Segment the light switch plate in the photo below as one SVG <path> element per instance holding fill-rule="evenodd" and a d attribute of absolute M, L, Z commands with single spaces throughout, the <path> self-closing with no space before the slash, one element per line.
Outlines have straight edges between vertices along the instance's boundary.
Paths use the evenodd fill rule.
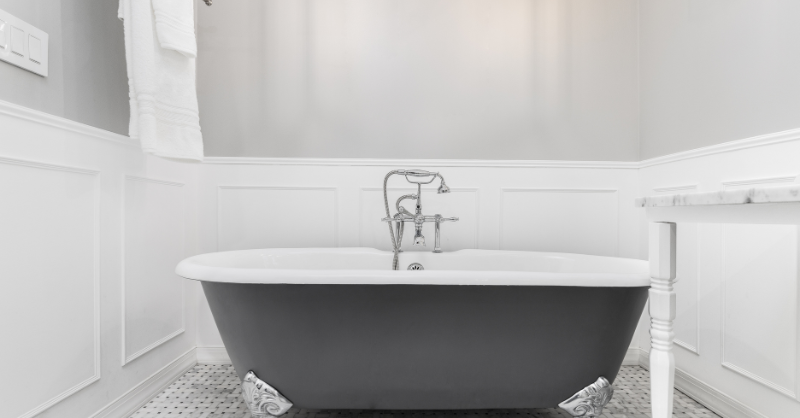
<path fill-rule="evenodd" d="M 37 74 L 46 77 L 48 76 L 48 44 L 49 38 L 47 33 L 20 19 L 0 9 L 0 60 L 1 60 Z"/>
<path fill-rule="evenodd" d="M 28 49 L 29 59 L 37 63 L 41 63 L 41 40 L 33 35 L 29 35 L 28 45 Z"/>
<path fill-rule="evenodd" d="M 0 53 L 2 53 L 5 49 L 7 45 L 7 38 L 8 26 L 4 20 L 0 20 Z"/>
<path fill-rule="evenodd" d="M 25 31 L 22 29 L 12 25 L 10 28 L 11 30 L 11 52 L 21 57 L 25 57 Z"/>

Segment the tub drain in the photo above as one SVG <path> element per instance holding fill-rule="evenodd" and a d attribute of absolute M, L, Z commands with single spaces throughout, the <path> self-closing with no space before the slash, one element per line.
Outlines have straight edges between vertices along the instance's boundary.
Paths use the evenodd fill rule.
<path fill-rule="evenodd" d="M 413 263 L 409 265 L 407 269 L 410 270 L 424 270 L 424 267 L 419 263 Z"/>

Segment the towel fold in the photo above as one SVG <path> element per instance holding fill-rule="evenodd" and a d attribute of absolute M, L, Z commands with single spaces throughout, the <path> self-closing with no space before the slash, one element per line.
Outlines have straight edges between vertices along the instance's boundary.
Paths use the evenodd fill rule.
<path fill-rule="evenodd" d="M 191 10 L 191 0 L 133 0 L 120 0 L 119 16 L 124 22 L 125 42 L 131 112 L 129 133 L 132 138 L 139 138 L 144 152 L 164 157 L 203 160 L 203 146 L 195 83 L 195 64 L 196 44 L 193 32 L 193 13 L 184 13 L 186 3 Z M 162 12 L 169 24 L 159 25 L 154 8 L 156 2 L 185 3 L 180 7 L 166 7 Z M 180 13 L 181 19 L 175 18 L 166 9 Z M 192 38 L 186 38 L 186 27 L 191 27 Z M 162 27 L 170 27 L 162 33 L 158 30 Z M 172 23 L 176 20 L 182 22 L 179 26 Z M 182 30 L 173 30 L 182 25 Z M 163 47 L 166 42 L 170 47 Z"/>
<path fill-rule="evenodd" d="M 153 7 L 156 25 L 156 31 L 162 48 L 175 50 L 190 58 L 195 58 L 197 53 L 197 46 L 194 28 L 194 12 L 192 0 L 152 0 Z"/>

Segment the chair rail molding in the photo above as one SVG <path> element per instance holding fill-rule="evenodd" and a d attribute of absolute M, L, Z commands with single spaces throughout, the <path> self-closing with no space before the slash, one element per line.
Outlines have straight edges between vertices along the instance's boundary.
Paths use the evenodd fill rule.
<path fill-rule="evenodd" d="M 741 150 L 778 144 L 787 142 L 800 140 L 800 128 L 766 134 L 742 139 L 725 142 L 718 144 L 685 151 L 643 160 L 638 163 L 638 168 L 645 168 L 690 159 Z"/>
<path fill-rule="evenodd" d="M 264 165 L 329 166 L 347 166 L 410 167 L 450 167 L 525 168 L 573 168 L 634 170 L 640 168 L 638 162 L 611 161 L 580 161 L 558 160 L 478 160 L 456 159 L 380 159 L 358 158 L 301 158 L 287 157 L 283 158 L 261 157 L 217 157 L 211 156 L 204 158 L 203 163 L 218 165 Z"/>
<path fill-rule="evenodd" d="M 51 127 L 61 130 L 67 131 L 105 141 L 107 141 L 121 145 L 138 148 L 140 144 L 139 140 L 91 126 L 62 117 L 29 108 L 5 101 L 0 100 L 0 115 L 5 115 Z"/>
<path fill-rule="evenodd" d="M 482 160 L 430 159 L 380 159 L 358 158 L 305 158 L 283 157 L 237 157 L 209 156 L 204 158 L 203 163 L 218 165 L 285 165 L 308 166 L 384 166 L 388 167 L 399 166 L 430 167 L 486 167 L 509 168 L 574 168 L 635 170 L 695 158 L 800 140 L 800 128 L 793 129 L 724 142 L 717 144 L 638 161 L 580 161 L 558 160 Z"/>

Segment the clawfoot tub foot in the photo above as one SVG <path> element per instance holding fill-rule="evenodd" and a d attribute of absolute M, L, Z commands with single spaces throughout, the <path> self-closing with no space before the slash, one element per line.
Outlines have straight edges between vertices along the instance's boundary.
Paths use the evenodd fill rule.
<path fill-rule="evenodd" d="M 284 414 L 291 408 L 293 404 L 279 393 L 278 391 L 257 377 L 253 371 L 249 371 L 246 375 L 242 384 L 242 395 L 247 406 L 253 418 L 261 418 L 276 417 Z"/>
<path fill-rule="evenodd" d="M 611 400 L 614 390 L 613 386 L 604 377 L 600 377 L 596 382 L 588 386 L 560 404 L 559 407 L 575 417 L 598 417 L 602 414 L 604 406 Z"/>

